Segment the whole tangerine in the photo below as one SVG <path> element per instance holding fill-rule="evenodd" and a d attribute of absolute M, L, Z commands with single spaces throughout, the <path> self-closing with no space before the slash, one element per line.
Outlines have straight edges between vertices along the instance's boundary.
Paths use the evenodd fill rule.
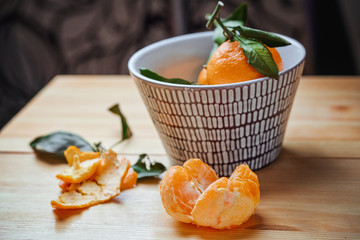
<path fill-rule="evenodd" d="M 198 84 L 205 85 L 211 85 L 226 84 L 246 81 L 258 78 L 265 77 L 256 70 L 248 63 L 247 59 L 244 54 L 241 45 L 238 41 L 226 41 L 220 45 L 211 57 L 206 67 L 202 69 L 198 77 Z M 283 70 L 283 65 L 282 60 L 280 55 L 276 49 L 267 47 L 271 54 L 280 71 Z"/>

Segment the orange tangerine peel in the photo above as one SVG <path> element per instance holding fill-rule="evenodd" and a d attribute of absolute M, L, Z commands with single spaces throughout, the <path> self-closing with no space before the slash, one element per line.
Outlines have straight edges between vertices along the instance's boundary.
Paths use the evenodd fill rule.
<path fill-rule="evenodd" d="M 69 146 L 64 152 L 64 155 L 70 167 L 71 166 L 72 166 L 74 161 L 74 157 L 77 156 L 79 157 L 79 161 L 82 162 L 87 160 L 99 158 L 100 157 L 100 153 L 98 152 L 83 152 L 78 148 L 77 147 L 72 145 L 73 146 Z"/>
<path fill-rule="evenodd" d="M 100 159 L 93 159 L 85 161 L 84 161 L 80 163 L 80 159 L 78 155 L 75 155 L 74 158 L 73 165 L 69 168 L 65 169 L 60 173 L 55 176 L 59 179 L 69 183 L 79 183 L 84 181 L 88 179 L 95 174 L 100 164 Z"/>
<path fill-rule="evenodd" d="M 241 225 L 253 215 L 260 200 L 260 193 L 259 184 L 257 176 L 248 166 L 243 164 L 238 166 L 229 178 L 223 177 L 219 179 L 210 167 L 198 159 L 191 159 L 184 163 L 184 167 L 178 166 L 171 167 L 165 174 L 160 185 L 160 191 L 162 202 L 167 213 L 175 219 L 182 222 L 195 224 L 198 226 L 205 226 L 220 229 L 230 228 Z"/>
<path fill-rule="evenodd" d="M 59 186 L 63 192 L 74 190 L 76 190 L 80 185 L 79 183 L 75 184 L 73 183 L 69 183 L 62 180 L 60 180 L 58 186 L 59 184 Z"/>
<path fill-rule="evenodd" d="M 123 190 L 130 189 L 135 187 L 137 183 L 137 175 L 138 175 L 136 171 L 135 171 L 131 168 L 129 168 L 128 172 L 124 178 L 121 185 L 121 190 Z"/>
<path fill-rule="evenodd" d="M 102 153 L 99 159 L 99 164 L 94 175 L 79 183 L 71 183 L 61 180 L 59 185 L 63 191 L 60 195 L 57 200 L 51 201 L 52 207 L 58 209 L 75 209 L 88 207 L 105 202 L 119 195 L 121 191 L 121 185 L 130 167 L 130 162 L 124 158 L 119 160 L 116 153 L 111 150 L 107 152 Z"/>

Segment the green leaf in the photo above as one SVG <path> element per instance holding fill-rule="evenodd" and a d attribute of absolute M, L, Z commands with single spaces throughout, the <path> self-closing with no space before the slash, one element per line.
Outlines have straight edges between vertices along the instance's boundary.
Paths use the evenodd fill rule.
<path fill-rule="evenodd" d="M 247 4 L 245 3 L 241 5 L 231 14 L 231 15 L 224 19 L 225 18 L 220 19 L 223 24 L 228 28 L 233 27 L 242 26 L 245 24 L 247 17 Z M 215 22 L 216 28 L 215 27 L 213 38 L 214 42 L 220 45 L 227 40 L 223 32 L 225 32 L 224 31 L 217 22 Z"/>
<path fill-rule="evenodd" d="M 236 9 L 231 13 L 232 14 L 223 20 L 225 21 L 236 20 L 241 22 L 241 25 L 245 25 L 247 20 L 247 8 L 248 6 L 246 2 L 244 2 Z"/>
<path fill-rule="evenodd" d="M 159 175 L 165 171 L 166 171 L 166 167 L 162 164 L 158 162 L 154 162 L 150 160 L 149 156 L 146 154 L 140 154 L 139 157 L 138 161 L 133 165 L 132 166 L 133 170 L 137 172 L 138 174 L 137 178 L 139 179 L 143 178 L 154 177 L 159 177 Z"/>
<path fill-rule="evenodd" d="M 269 47 L 280 47 L 290 45 L 291 43 L 279 36 L 273 33 L 268 32 L 239 25 L 239 26 L 234 27 L 234 29 L 238 30 L 242 36 L 249 38 L 253 38 L 259 41 L 260 41 Z"/>
<path fill-rule="evenodd" d="M 245 25 L 245 24 L 247 20 L 247 4 L 246 2 L 242 4 L 236 9 L 227 17 L 225 18 L 221 18 L 222 23 L 233 20 L 240 21 L 241 23 L 241 25 Z M 211 18 L 212 14 L 208 13 L 205 15 L 205 19 L 208 20 Z"/>
<path fill-rule="evenodd" d="M 257 70 L 260 74 L 277 79 L 279 75 L 279 71 L 277 66 L 273 58 L 271 53 L 262 43 L 255 40 L 235 35 L 235 39 L 241 43 L 240 46 L 243 50 L 244 54 L 248 60 L 248 63 Z"/>
<path fill-rule="evenodd" d="M 183 79 L 177 78 L 166 78 L 148 69 L 140 69 L 140 73 L 145 76 L 154 80 L 157 80 L 163 82 L 175 84 L 191 85 L 195 85 L 196 83 L 188 81 Z"/>
<path fill-rule="evenodd" d="M 266 47 L 265 45 L 272 47 L 278 47 L 290 45 L 288 41 L 275 34 L 260 30 L 250 28 L 244 26 L 247 18 L 247 4 L 245 3 L 241 5 L 228 17 L 224 19 L 219 18 L 219 11 L 223 5 L 220 1 L 211 15 L 207 15 L 208 19 L 207 27 L 211 27 L 214 22 L 216 26 L 213 38 L 215 44 L 210 54 L 208 61 L 215 51 L 216 45 L 220 45 L 227 40 L 224 34 L 224 30 L 227 34 L 226 35 L 233 40 L 241 42 L 241 47 L 250 65 L 261 74 L 273 78 L 278 79 L 279 75 L 279 71 L 270 51 Z"/>
<path fill-rule="evenodd" d="M 217 26 L 214 31 L 213 36 L 213 41 L 219 45 L 220 45 L 226 41 L 227 39 L 224 34 L 224 32 L 222 28 L 218 25 Z M 242 24 L 241 23 L 241 22 L 237 20 L 230 20 L 226 22 L 223 22 L 224 25 L 229 28 L 234 28 Z"/>
<path fill-rule="evenodd" d="M 111 148 L 127 139 L 130 139 L 132 136 L 132 132 L 129 126 L 125 117 L 121 111 L 120 108 L 119 104 L 116 104 L 109 108 L 109 111 L 119 116 L 120 118 L 122 130 L 122 134 L 121 138 L 118 142 L 113 145 L 112 146 Z"/>
<path fill-rule="evenodd" d="M 64 158 L 64 152 L 70 145 L 74 145 L 82 151 L 94 151 L 93 146 L 81 137 L 75 134 L 63 131 L 58 131 L 53 133 L 35 138 L 30 144 L 30 147 L 37 153 L 43 154 L 47 154 L 54 157 L 59 157 Z"/>

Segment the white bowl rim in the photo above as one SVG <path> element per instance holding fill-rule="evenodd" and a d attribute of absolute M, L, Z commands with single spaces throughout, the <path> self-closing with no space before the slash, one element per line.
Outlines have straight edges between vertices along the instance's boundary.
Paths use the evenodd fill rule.
<path fill-rule="evenodd" d="M 214 31 L 204 31 L 206 32 L 201 32 L 186 34 L 165 39 L 151 44 L 139 50 L 132 55 L 128 62 L 128 67 L 130 74 L 132 74 L 136 77 L 140 79 L 157 85 L 161 85 L 170 87 L 181 88 L 198 88 L 202 89 L 217 88 L 228 88 L 240 86 L 245 85 L 249 85 L 253 83 L 261 82 L 267 79 L 270 79 L 270 77 L 264 77 L 241 82 L 225 84 L 213 85 L 189 85 L 169 83 L 156 80 L 147 77 L 141 74 L 135 67 L 135 62 L 145 54 L 153 49 L 165 44 L 170 44 L 174 42 L 191 39 L 195 37 L 202 36 L 212 35 Z M 304 47 L 301 43 L 294 39 L 290 37 L 281 34 L 275 33 L 287 40 L 300 49 L 301 56 L 299 61 L 294 64 L 283 71 L 279 72 L 279 76 L 291 70 L 305 60 L 306 52 Z"/>

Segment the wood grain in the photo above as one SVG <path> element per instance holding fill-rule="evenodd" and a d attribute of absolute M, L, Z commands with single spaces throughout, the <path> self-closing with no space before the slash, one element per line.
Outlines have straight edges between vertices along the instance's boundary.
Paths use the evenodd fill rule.
<path fill-rule="evenodd" d="M 134 138 L 115 150 L 135 162 L 139 153 L 148 152 L 156 160 L 171 166 L 160 141 L 133 82 L 126 76 L 58 76 L 17 115 L 0 133 L 0 239 L 186 239 L 344 239 L 360 239 L 360 233 L 360 81 L 360 77 L 305 77 L 301 80 L 291 115 L 281 156 L 272 164 L 257 171 L 261 186 L 261 202 L 254 216 L 240 228 L 220 231 L 177 222 L 167 215 L 161 203 L 159 192 L 159 180 L 151 180 L 141 181 L 136 188 L 122 192 L 119 196 L 107 203 L 81 210 L 56 211 L 51 208 L 50 203 L 60 193 L 55 175 L 65 167 L 64 163 L 58 160 L 41 158 L 33 154 L 28 145 L 29 141 L 36 136 L 59 130 L 63 130 L 75 132 L 92 141 L 103 141 L 107 146 L 119 139 L 120 129 L 119 119 L 106 110 L 113 104 L 119 102 L 134 132 Z"/>
<path fill-rule="evenodd" d="M 111 239 L 146 238 L 157 239 L 166 236 L 170 238 L 184 238 L 191 237 L 197 239 L 206 238 L 213 239 L 245 237 L 251 239 L 262 238 L 266 239 L 315 238 L 334 239 L 341 236 L 359 237 L 360 206 L 360 191 L 358 187 L 360 183 L 360 161 L 352 159 L 325 159 L 297 158 L 297 156 L 282 156 L 273 164 L 257 172 L 261 185 L 261 202 L 254 216 L 240 228 L 230 230 L 220 231 L 177 222 L 168 216 L 162 206 L 159 193 L 159 180 L 141 181 L 136 188 L 124 191 L 112 201 L 83 210 L 63 211 L 51 210 L 50 201 L 56 198 L 60 191 L 57 185 L 56 173 L 64 168 L 64 164 L 54 161 L 38 159 L 32 154 L 0 154 L 0 184 L 1 188 L 0 197 L 0 233 L 1 239 L 66 239 L 70 238 L 83 239 L 98 239 L 102 238 Z M 159 161 L 168 164 L 166 157 L 154 156 Z M 129 156 L 131 160 L 135 160 L 133 156 Z"/>
<path fill-rule="evenodd" d="M 33 99 L 0 133 L 0 151 L 23 152 L 31 152 L 28 144 L 34 137 L 42 135 L 58 130 L 64 130 L 76 133 L 93 142 L 103 141 L 108 147 L 118 140 L 120 135 L 120 128 L 119 119 L 106 110 L 114 103 L 119 103 L 135 135 L 127 144 L 115 149 L 119 152 L 126 154 L 137 154 L 140 148 L 146 152 L 157 154 L 166 154 L 164 149 L 133 81 L 127 76 L 58 76 Z M 360 83 L 359 77 L 344 77 L 340 78 L 328 77 L 310 77 L 302 77 L 300 82 L 286 132 L 284 144 L 300 143 L 305 148 L 315 146 L 319 148 L 326 147 L 327 142 L 344 141 L 350 146 L 358 146 L 360 142 Z M 360 148 L 351 147 L 354 151 L 349 152 L 347 148 L 341 153 L 346 157 L 355 157 L 360 155 Z M 336 155 L 342 148 L 322 149 L 328 152 L 333 150 Z"/>

